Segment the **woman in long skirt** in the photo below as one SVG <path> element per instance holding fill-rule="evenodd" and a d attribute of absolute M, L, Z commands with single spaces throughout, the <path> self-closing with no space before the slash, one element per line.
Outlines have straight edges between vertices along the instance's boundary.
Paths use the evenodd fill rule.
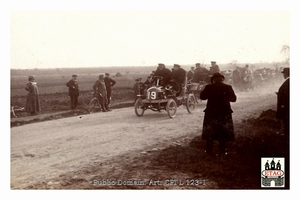
<path fill-rule="evenodd" d="M 35 81 L 35 79 L 33 76 L 29 76 L 28 81 L 29 79 L 29 81 L 26 86 L 25 89 L 26 90 L 29 92 L 27 96 L 26 107 L 26 111 L 32 115 L 36 115 L 41 111 L 39 99 L 39 94 L 37 84 Z"/>

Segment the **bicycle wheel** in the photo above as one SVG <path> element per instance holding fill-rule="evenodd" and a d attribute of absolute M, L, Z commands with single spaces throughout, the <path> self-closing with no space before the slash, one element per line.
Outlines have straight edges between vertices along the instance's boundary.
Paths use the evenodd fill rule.
<path fill-rule="evenodd" d="M 92 92 L 88 92 L 82 95 L 82 102 L 84 106 L 89 106 L 90 103 L 93 98 L 94 97 Z"/>
<path fill-rule="evenodd" d="M 88 108 L 88 112 L 91 113 L 93 113 L 94 112 L 97 105 L 99 105 L 98 99 L 95 97 L 93 98 L 92 99 L 89 104 Z"/>
<path fill-rule="evenodd" d="M 108 106 L 110 107 L 111 106 L 114 104 L 114 99 L 111 95 Z"/>

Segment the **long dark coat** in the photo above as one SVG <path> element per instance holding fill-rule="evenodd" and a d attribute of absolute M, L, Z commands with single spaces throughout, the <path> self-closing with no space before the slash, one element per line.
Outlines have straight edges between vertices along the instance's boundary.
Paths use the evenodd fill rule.
<path fill-rule="evenodd" d="M 69 88 L 69 95 L 72 96 L 79 96 L 79 87 L 77 81 L 76 81 L 72 79 L 65 85 Z"/>
<path fill-rule="evenodd" d="M 204 89 L 200 94 L 200 99 L 208 101 L 206 106 L 203 124 L 202 138 L 203 140 L 234 141 L 234 130 L 232 116 L 233 112 L 230 105 L 230 102 L 236 102 L 237 98 L 231 86 L 220 82 L 207 85 Z"/>
<path fill-rule="evenodd" d="M 111 87 L 113 87 L 116 83 L 117 82 L 109 77 L 105 77 L 104 80 L 107 92 L 111 92 Z"/>
<path fill-rule="evenodd" d="M 172 75 L 172 74 L 171 70 L 167 68 L 162 68 L 164 69 L 157 69 L 154 74 L 154 76 L 159 76 L 163 77 L 162 82 L 161 80 L 160 85 L 165 86 L 169 84 L 170 79 Z"/>
<path fill-rule="evenodd" d="M 182 86 L 185 82 L 186 78 L 186 71 L 184 69 L 180 68 L 176 69 L 178 70 L 174 70 L 172 71 L 171 80 L 175 80 L 176 82 L 181 84 Z"/>
<path fill-rule="evenodd" d="M 285 81 L 281 86 L 278 91 L 277 96 L 277 107 L 276 118 L 279 119 L 283 119 L 289 117 L 289 112 L 290 108 L 289 103 L 290 99 L 289 96 L 289 78 L 285 80 Z"/>
<path fill-rule="evenodd" d="M 207 69 L 204 67 L 201 66 L 195 69 L 193 80 L 192 78 L 191 82 L 198 83 L 200 82 L 198 81 L 204 81 L 208 82 L 209 81 L 208 72 L 209 72 L 208 69 Z"/>
<path fill-rule="evenodd" d="M 28 95 L 27 96 L 26 104 L 25 108 L 27 112 L 31 113 L 35 113 L 36 114 L 41 111 L 40 105 L 39 96 L 38 88 L 36 82 L 30 82 L 26 84 L 25 90 L 29 91 Z"/>

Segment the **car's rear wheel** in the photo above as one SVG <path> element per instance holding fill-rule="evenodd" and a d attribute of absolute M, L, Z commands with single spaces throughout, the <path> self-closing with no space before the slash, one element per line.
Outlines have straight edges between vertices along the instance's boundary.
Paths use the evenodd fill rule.
<path fill-rule="evenodd" d="M 177 109 L 177 105 L 174 99 L 169 99 L 167 103 L 166 110 L 168 114 L 168 115 L 170 118 L 174 118 L 176 115 Z"/>
<path fill-rule="evenodd" d="M 135 107 L 134 105 L 135 109 L 135 114 L 140 117 L 141 116 L 143 115 L 145 111 L 144 106 L 144 105 L 141 98 L 138 98 L 135 102 Z"/>
<path fill-rule="evenodd" d="M 186 106 L 187 110 L 189 113 L 193 113 L 194 110 L 196 106 L 196 99 L 194 95 L 195 94 L 189 94 L 187 99 L 186 100 Z"/>

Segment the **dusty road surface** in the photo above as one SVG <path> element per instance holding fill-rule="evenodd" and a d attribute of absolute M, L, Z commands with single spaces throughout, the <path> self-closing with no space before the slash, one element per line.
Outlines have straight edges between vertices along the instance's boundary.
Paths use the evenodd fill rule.
<path fill-rule="evenodd" d="M 147 162 L 144 163 L 144 169 L 139 169 L 139 173 L 132 173 L 136 170 L 135 159 L 131 156 L 142 155 L 157 151 L 171 145 L 179 145 L 180 141 L 193 138 L 201 134 L 203 112 L 206 102 L 201 102 L 196 108 L 193 114 L 189 114 L 184 106 L 180 106 L 174 119 L 170 119 L 166 112 L 157 113 L 147 109 L 143 117 L 136 117 L 133 107 L 114 110 L 106 113 L 97 113 L 29 124 L 11 128 L 11 189 L 63 189 L 67 188 L 76 189 L 93 188 L 93 179 L 101 180 L 106 179 L 106 187 L 94 187 L 97 188 L 114 188 L 107 186 L 108 181 L 120 179 L 125 180 L 132 179 L 136 180 L 140 179 L 141 184 L 149 185 L 149 181 L 155 184 L 147 167 Z M 238 124 L 244 119 L 259 115 L 261 111 L 273 108 L 276 103 L 276 89 L 272 88 L 268 91 L 260 91 L 237 93 L 238 99 L 236 103 L 232 103 L 234 123 Z M 218 188 L 218 184 L 208 180 L 206 184 L 199 184 L 197 188 L 209 189 Z M 126 166 L 131 166 L 132 177 L 122 177 L 122 169 Z M 169 173 L 165 171 L 165 177 L 179 177 L 178 174 Z M 181 177 L 189 177 L 188 173 L 182 173 Z M 201 181 L 201 173 L 197 178 Z M 181 188 L 177 185 L 171 188 Z M 160 178 L 164 177 L 162 172 Z M 151 169 L 155 171 L 155 166 Z M 123 182 L 123 186 L 127 183 Z"/>

